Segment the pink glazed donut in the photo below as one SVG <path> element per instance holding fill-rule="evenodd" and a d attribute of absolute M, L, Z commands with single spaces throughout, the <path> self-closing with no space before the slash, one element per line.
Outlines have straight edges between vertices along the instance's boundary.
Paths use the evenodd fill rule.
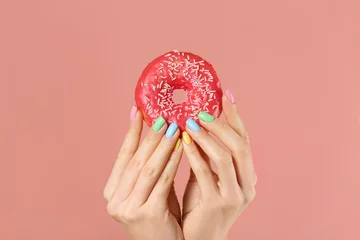
<path fill-rule="evenodd" d="M 182 131 L 185 131 L 186 121 L 189 117 L 193 119 L 199 124 L 198 115 L 201 111 L 209 113 L 215 117 L 219 117 L 222 111 L 222 106 L 221 101 L 223 92 L 222 91 L 220 82 L 216 73 L 212 65 L 202 58 L 192 53 L 175 51 L 171 51 L 158 57 L 148 64 L 142 73 L 138 81 L 135 91 L 135 99 L 137 107 L 143 114 L 144 120 L 148 126 L 151 126 L 159 116 L 162 116 L 169 124 L 173 122 L 177 124 Z M 173 92 L 177 89 L 182 89 L 186 91 L 186 100 L 181 103 L 175 103 L 173 99 Z"/>

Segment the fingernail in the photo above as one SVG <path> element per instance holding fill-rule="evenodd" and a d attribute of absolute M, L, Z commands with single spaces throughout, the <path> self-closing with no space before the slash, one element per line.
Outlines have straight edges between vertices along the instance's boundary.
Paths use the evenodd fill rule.
<path fill-rule="evenodd" d="M 183 133 L 182 131 L 182 137 L 184 141 L 186 144 L 190 144 L 192 141 L 191 137 L 189 135 L 185 130 Z"/>
<path fill-rule="evenodd" d="M 191 118 L 190 118 L 186 121 L 186 125 L 193 131 L 198 131 L 200 130 L 200 126 Z"/>
<path fill-rule="evenodd" d="M 135 106 L 133 106 L 130 113 L 130 120 L 134 120 L 136 116 L 137 111 L 137 107 Z"/>
<path fill-rule="evenodd" d="M 230 103 L 234 104 L 235 102 L 235 100 L 231 92 L 229 91 L 231 90 L 226 90 L 226 94 L 227 98 L 228 99 Z"/>
<path fill-rule="evenodd" d="M 154 132 L 158 132 L 163 126 L 165 123 L 165 119 L 161 116 L 159 117 L 158 117 L 154 124 L 153 123 L 152 129 Z"/>
<path fill-rule="evenodd" d="M 178 138 L 174 148 L 174 151 L 178 150 L 180 146 L 181 142 L 180 138 Z"/>
<path fill-rule="evenodd" d="M 174 135 L 178 128 L 178 125 L 174 123 L 171 123 L 166 132 L 166 137 L 169 138 L 170 138 Z"/>
<path fill-rule="evenodd" d="M 205 112 L 200 112 L 198 116 L 202 121 L 206 122 L 210 123 L 208 122 L 213 122 L 215 119 L 213 116 Z"/>

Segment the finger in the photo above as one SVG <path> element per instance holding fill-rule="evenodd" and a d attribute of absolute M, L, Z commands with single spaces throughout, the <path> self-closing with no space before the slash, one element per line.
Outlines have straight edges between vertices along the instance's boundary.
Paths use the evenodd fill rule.
<path fill-rule="evenodd" d="M 157 181 L 165 181 L 165 179 L 159 179 L 160 175 L 162 174 L 165 167 L 175 146 L 180 133 L 176 124 L 172 123 L 168 128 L 166 136 L 163 137 L 160 143 L 153 154 L 147 162 L 143 168 L 140 174 L 132 193 L 131 194 L 131 198 L 135 201 L 137 205 L 141 205 L 146 202 Z M 167 134 L 170 132 L 172 134 Z"/>
<path fill-rule="evenodd" d="M 238 142 L 238 147 L 231 146 L 235 161 L 234 162 L 235 167 L 237 174 L 238 181 L 246 198 L 252 199 L 254 195 L 254 186 L 257 180 L 255 171 L 253 165 L 252 156 L 251 152 L 249 138 L 245 126 L 238 113 L 237 108 L 235 104 L 234 98 L 229 90 L 228 90 L 222 100 L 223 104 L 224 114 L 228 124 L 231 128 L 241 136 L 243 140 Z M 210 123 L 206 127 L 212 127 Z M 221 133 L 218 133 L 219 139 Z M 230 149 L 230 143 L 229 146 Z"/>
<path fill-rule="evenodd" d="M 198 149 L 187 132 L 183 132 L 182 139 L 185 153 L 189 162 L 191 168 L 196 178 L 200 188 L 202 195 L 207 196 L 211 195 L 218 192 L 218 188 L 215 182 L 213 177 L 213 173 L 210 166 L 202 157 Z"/>
<path fill-rule="evenodd" d="M 187 125 L 186 129 L 194 140 L 204 151 L 215 164 L 217 172 L 221 185 L 227 192 L 231 192 L 234 188 L 234 187 L 238 187 L 236 176 L 235 168 L 234 168 L 232 156 L 215 141 L 211 136 L 192 119 L 188 119 L 186 123 Z"/>
<path fill-rule="evenodd" d="M 115 191 L 114 195 L 116 195 L 118 201 L 122 201 L 126 199 L 129 195 L 133 189 L 135 185 L 141 171 L 143 167 L 146 163 L 155 150 L 162 138 L 166 130 L 167 125 L 165 121 L 162 117 L 159 117 L 154 124 L 145 137 L 143 141 L 131 160 L 127 166 L 119 183 Z"/>
<path fill-rule="evenodd" d="M 209 158 L 203 150 L 203 149 L 198 146 L 196 142 L 195 143 L 194 141 L 195 145 L 200 153 L 201 156 L 204 160 L 210 167 L 211 168 L 211 165 L 210 160 Z M 189 181 L 196 181 L 196 177 L 194 173 L 190 167 L 190 174 Z M 217 176 L 215 172 L 211 169 L 212 171 L 213 176 Z"/>
<path fill-rule="evenodd" d="M 244 123 L 241 118 L 239 114 L 236 106 L 234 97 L 233 96 L 229 90 L 228 91 L 227 89 L 226 94 L 223 95 L 222 100 L 223 110 L 226 120 L 230 127 L 234 129 L 244 140 L 248 141 L 249 139 Z"/>
<path fill-rule="evenodd" d="M 169 194 L 171 189 L 173 186 L 173 182 L 176 175 L 181 158 L 182 158 L 183 148 L 181 141 L 181 139 L 177 137 L 177 141 L 173 151 L 172 152 L 168 162 L 167 162 L 166 166 L 157 181 L 153 189 L 148 198 L 148 202 L 151 203 L 155 203 L 159 202 L 165 205 L 168 199 Z"/>
<path fill-rule="evenodd" d="M 119 152 L 115 163 L 111 173 L 104 190 L 104 199 L 109 200 L 113 194 L 115 189 L 119 183 L 122 175 L 128 163 L 133 156 L 139 144 L 142 130 L 143 122 L 142 117 L 142 113 L 134 106 L 131 111 L 130 116 L 130 126 Z"/>

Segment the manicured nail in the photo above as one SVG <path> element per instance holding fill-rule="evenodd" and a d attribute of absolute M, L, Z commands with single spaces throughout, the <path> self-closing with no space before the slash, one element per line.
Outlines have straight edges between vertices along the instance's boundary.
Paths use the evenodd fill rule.
<path fill-rule="evenodd" d="M 130 113 L 130 120 L 134 120 L 136 116 L 137 111 L 137 107 L 135 106 L 133 106 Z"/>
<path fill-rule="evenodd" d="M 182 131 L 182 137 L 184 141 L 186 144 L 190 144 L 192 141 L 191 137 L 189 135 L 185 130 L 183 133 Z"/>
<path fill-rule="evenodd" d="M 207 122 L 209 123 L 214 121 L 215 119 L 213 116 L 205 112 L 200 112 L 198 116 L 202 121 Z"/>
<path fill-rule="evenodd" d="M 174 123 L 171 123 L 166 132 L 166 137 L 169 138 L 170 138 L 174 135 L 178 128 L 178 125 Z"/>
<path fill-rule="evenodd" d="M 154 132 L 158 132 L 163 126 L 165 123 L 165 119 L 161 116 L 159 117 L 158 117 L 154 124 L 153 123 L 152 129 Z"/>
<path fill-rule="evenodd" d="M 178 150 L 180 146 L 181 142 L 181 140 L 182 139 L 178 138 L 174 148 L 174 151 Z"/>
<path fill-rule="evenodd" d="M 227 98 L 228 99 L 230 103 L 234 104 L 235 102 L 235 100 L 231 92 L 229 91 L 231 90 L 226 90 L 226 94 Z"/>
<path fill-rule="evenodd" d="M 186 125 L 193 131 L 198 131 L 200 130 L 200 126 L 191 118 L 190 118 L 186 121 Z"/>

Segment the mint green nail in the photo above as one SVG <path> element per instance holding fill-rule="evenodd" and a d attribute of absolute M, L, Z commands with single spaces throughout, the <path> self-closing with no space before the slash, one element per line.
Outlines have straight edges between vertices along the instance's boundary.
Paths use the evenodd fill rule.
<path fill-rule="evenodd" d="M 207 122 L 213 122 L 215 119 L 213 116 L 205 112 L 200 112 L 198 116 L 202 121 Z"/>
<path fill-rule="evenodd" d="M 158 132 L 163 126 L 165 124 L 165 120 L 161 115 L 155 122 L 152 127 L 152 129 L 154 132 Z"/>

